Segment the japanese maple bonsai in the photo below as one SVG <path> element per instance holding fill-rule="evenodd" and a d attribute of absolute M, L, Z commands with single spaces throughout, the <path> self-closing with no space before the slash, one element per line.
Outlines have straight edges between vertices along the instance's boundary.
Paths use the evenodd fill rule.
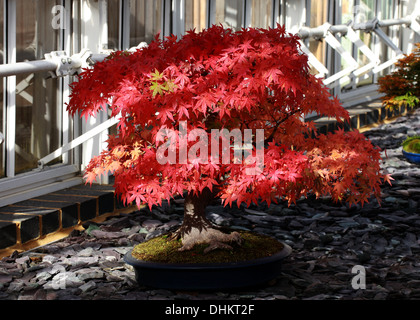
<path fill-rule="evenodd" d="M 412 108 L 419 103 L 420 93 L 420 85 L 419 81 L 420 75 L 420 43 L 417 43 L 412 53 L 406 55 L 395 63 L 395 70 L 391 73 L 384 76 L 380 77 L 378 81 L 379 87 L 378 91 L 385 94 L 382 98 L 383 104 L 387 107 L 391 109 L 399 108 L 400 106 L 405 105 Z"/>
<path fill-rule="evenodd" d="M 224 205 L 265 202 L 269 205 L 273 202 L 286 201 L 290 204 L 311 193 L 317 196 L 330 195 L 334 201 L 347 200 L 350 204 L 366 202 L 373 195 L 379 198 L 381 182 L 391 179 L 380 172 L 380 152 L 358 131 L 346 132 L 342 129 L 326 135 L 317 133 L 313 123 L 304 121 L 304 115 L 315 112 L 326 117 L 334 117 L 341 124 L 350 117 L 337 98 L 331 96 L 322 81 L 309 73 L 307 56 L 300 52 L 298 38 L 286 32 L 280 25 L 269 30 L 250 28 L 235 32 L 217 25 L 198 33 L 189 30 L 180 40 L 175 35 L 162 40 L 157 37 L 146 47 L 133 52 L 120 51 L 113 53 L 105 60 L 82 72 L 73 84 L 68 110 L 74 115 L 78 111 L 83 117 L 95 116 L 101 108 L 110 107 L 113 116 L 119 117 L 118 134 L 109 136 L 107 149 L 92 159 L 86 170 L 86 179 L 90 184 L 101 174 L 111 172 L 115 175 L 115 191 L 125 203 L 160 205 L 163 199 L 171 200 L 175 196 L 185 196 L 185 207 L 183 223 L 171 237 L 182 240 L 182 250 L 190 250 L 195 244 L 208 243 L 211 248 L 230 248 L 230 244 L 242 242 L 239 233 L 235 231 L 227 233 L 210 223 L 205 214 L 206 205 L 215 197 L 219 197 Z M 222 132 L 225 128 L 227 132 L 253 130 L 252 143 L 245 144 L 239 150 L 248 149 L 248 156 L 238 160 L 238 149 L 216 147 L 221 152 L 211 152 L 212 130 Z M 162 128 L 176 135 L 173 140 Z M 185 141 L 185 132 L 194 132 Z"/>

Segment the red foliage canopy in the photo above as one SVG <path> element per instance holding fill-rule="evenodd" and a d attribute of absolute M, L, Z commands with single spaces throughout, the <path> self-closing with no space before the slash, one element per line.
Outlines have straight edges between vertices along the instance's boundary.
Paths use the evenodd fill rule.
<path fill-rule="evenodd" d="M 390 178 L 380 172 L 380 153 L 363 135 L 356 131 L 346 133 L 342 130 L 325 135 L 316 135 L 313 123 L 302 121 L 304 115 L 314 112 L 343 121 L 348 119 L 348 113 L 328 91 L 321 81 L 310 74 L 306 56 L 300 52 L 298 38 L 286 32 L 280 25 L 273 29 L 247 29 L 237 32 L 216 25 L 199 33 L 191 31 L 180 39 L 173 36 L 161 41 L 158 37 L 147 47 L 132 53 L 122 51 L 116 52 L 90 69 L 84 70 L 73 84 L 68 110 L 73 114 L 80 112 L 82 117 L 95 116 L 100 109 L 109 105 L 113 116 L 119 116 L 118 135 L 109 137 L 108 148 L 92 160 L 86 170 L 87 181 L 91 182 L 102 173 L 112 171 L 115 176 L 115 188 L 124 201 L 153 205 L 187 191 L 201 192 L 206 186 L 211 189 L 216 187 L 225 204 L 264 201 L 268 202 L 286 199 L 291 202 L 312 192 L 318 196 L 330 194 L 334 200 L 347 199 L 350 203 L 365 202 L 373 194 L 379 196 L 381 182 Z M 263 170 L 255 175 L 248 175 L 246 169 L 255 165 L 243 163 L 216 163 L 210 159 L 207 163 L 188 162 L 160 164 L 157 160 L 158 143 L 156 139 L 161 128 L 165 127 L 178 132 L 180 121 L 186 121 L 189 130 L 201 128 L 210 134 L 210 129 L 263 129 L 265 142 Z M 189 147 L 196 141 L 189 141 Z"/>

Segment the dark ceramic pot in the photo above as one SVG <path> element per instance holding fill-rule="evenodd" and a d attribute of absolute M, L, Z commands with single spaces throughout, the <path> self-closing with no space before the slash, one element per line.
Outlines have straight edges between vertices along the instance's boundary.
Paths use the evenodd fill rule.
<path fill-rule="evenodd" d="M 420 163 L 420 154 L 416 153 L 413 153 L 407 152 L 404 150 L 402 150 L 403 155 L 411 162 L 416 163 Z"/>
<path fill-rule="evenodd" d="M 124 257 L 124 261 L 128 264 L 133 266 L 138 284 L 142 286 L 167 289 L 190 290 L 215 290 L 239 288 L 253 286 L 265 283 L 277 277 L 280 273 L 282 260 L 290 254 L 292 250 L 289 246 L 283 243 L 283 249 L 272 256 L 253 260 L 234 263 L 194 264 L 177 264 L 157 263 L 139 260 L 133 257 L 130 250 Z"/>

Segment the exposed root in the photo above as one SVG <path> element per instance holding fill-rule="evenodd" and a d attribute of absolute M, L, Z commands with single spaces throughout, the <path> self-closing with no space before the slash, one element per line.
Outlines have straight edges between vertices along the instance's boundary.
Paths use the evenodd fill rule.
<path fill-rule="evenodd" d="M 209 247 L 205 249 L 204 253 L 206 253 L 216 249 L 234 249 L 229 245 L 233 243 L 241 244 L 242 238 L 238 232 L 226 233 L 216 226 L 211 223 L 206 217 L 205 209 L 207 204 L 215 197 L 215 191 L 211 191 L 206 187 L 200 194 L 196 195 L 191 192 L 185 196 L 184 207 L 184 218 L 183 223 L 178 230 L 173 233 L 170 237 L 170 239 L 181 239 L 182 243 L 182 247 L 178 250 L 182 251 L 191 250 L 196 244 L 209 244 Z"/>
<path fill-rule="evenodd" d="M 238 232 L 233 232 L 229 234 L 224 233 L 221 231 L 214 228 L 208 228 L 200 230 L 196 228 L 192 228 L 189 233 L 183 233 L 185 234 L 181 237 L 183 246 L 178 250 L 181 251 L 191 250 L 195 245 L 204 243 L 210 245 L 203 251 L 206 253 L 218 249 L 223 249 L 232 250 L 233 248 L 230 244 L 235 243 L 239 245 L 242 243 L 242 238 Z"/>

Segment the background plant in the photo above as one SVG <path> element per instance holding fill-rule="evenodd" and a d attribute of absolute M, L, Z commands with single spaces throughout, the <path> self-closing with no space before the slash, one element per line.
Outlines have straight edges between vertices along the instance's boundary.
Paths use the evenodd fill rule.
<path fill-rule="evenodd" d="M 379 78 L 379 87 L 378 91 L 386 95 L 382 98 L 383 103 L 391 108 L 399 107 L 404 104 L 406 104 L 411 107 L 415 106 L 419 102 L 420 94 L 420 85 L 419 81 L 420 77 L 420 43 L 417 43 L 415 48 L 411 54 L 405 56 L 401 59 L 397 61 L 395 65 L 396 69 L 390 74 Z"/>

